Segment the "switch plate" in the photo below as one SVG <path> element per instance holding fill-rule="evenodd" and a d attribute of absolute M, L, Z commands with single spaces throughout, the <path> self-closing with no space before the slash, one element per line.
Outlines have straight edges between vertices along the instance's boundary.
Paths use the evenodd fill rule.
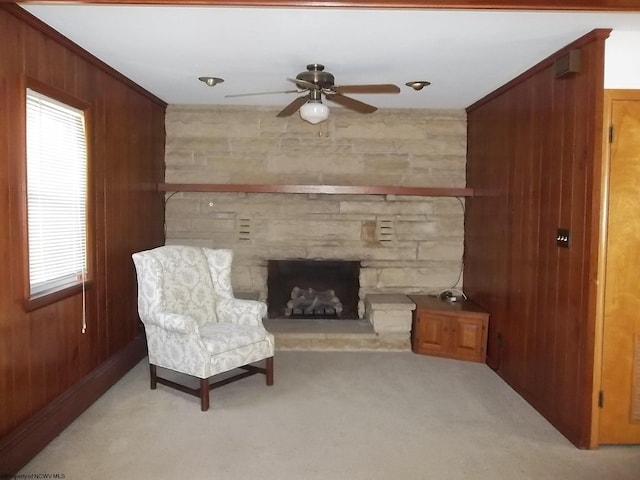
<path fill-rule="evenodd" d="M 567 248 L 569 248 L 570 234 L 570 233 L 569 229 L 562 228 L 558 228 L 557 230 L 556 241 L 558 247 Z"/>

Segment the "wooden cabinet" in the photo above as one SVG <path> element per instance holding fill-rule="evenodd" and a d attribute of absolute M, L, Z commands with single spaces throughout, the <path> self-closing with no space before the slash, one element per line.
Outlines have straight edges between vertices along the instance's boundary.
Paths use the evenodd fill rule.
<path fill-rule="evenodd" d="M 412 342 L 412 349 L 415 353 L 480 362 L 485 362 L 489 314 L 469 301 L 451 302 L 430 296 L 422 295 L 410 295 L 409 298 L 417 305 L 413 315 Z"/>

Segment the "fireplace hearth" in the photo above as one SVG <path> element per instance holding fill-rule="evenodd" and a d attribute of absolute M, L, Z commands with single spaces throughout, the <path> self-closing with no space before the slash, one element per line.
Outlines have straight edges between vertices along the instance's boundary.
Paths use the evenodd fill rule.
<path fill-rule="evenodd" d="M 332 260 L 268 260 L 267 290 L 268 318 L 312 319 L 358 319 L 360 261 Z"/>

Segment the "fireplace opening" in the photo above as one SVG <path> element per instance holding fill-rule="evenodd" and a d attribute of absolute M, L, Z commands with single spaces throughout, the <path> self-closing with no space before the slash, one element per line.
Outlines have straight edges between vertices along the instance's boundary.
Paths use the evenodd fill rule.
<path fill-rule="evenodd" d="M 267 290 L 268 318 L 330 319 L 358 319 L 359 285 L 360 261 L 327 260 L 268 260 Z"/>

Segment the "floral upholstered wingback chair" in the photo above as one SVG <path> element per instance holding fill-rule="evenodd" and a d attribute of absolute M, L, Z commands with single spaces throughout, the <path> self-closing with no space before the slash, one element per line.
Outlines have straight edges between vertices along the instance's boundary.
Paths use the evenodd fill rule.
<path fill-rule="evenodd" d="M 175 245 L 134 253 L 132 257 L 136 268 L 138 284 L 138 313 L 145 327 L 149 357 L 151 390 L 159 383 L 200 397 L 202 411 L 209 410 L 209 390 L 238 379 L 257 373 L 265 374 L 267 385 L 273 385 L 274 336 L 264 328 L 262 321 L 268 309 L 264 302 L 234 298 L 231 281 L 232 250 L 227 250 Z M 157 366 L 200 378 L 200 387 L 195 390 L 157 375 Z M 241 373 L 217 382 L 210 381 L 215 374 L 242 368 Z M 264 360 L 264 367 L 251 364 Z"/>

